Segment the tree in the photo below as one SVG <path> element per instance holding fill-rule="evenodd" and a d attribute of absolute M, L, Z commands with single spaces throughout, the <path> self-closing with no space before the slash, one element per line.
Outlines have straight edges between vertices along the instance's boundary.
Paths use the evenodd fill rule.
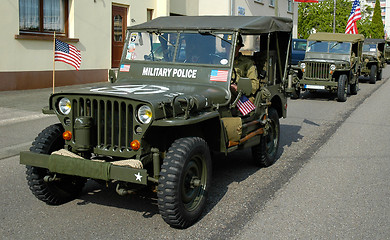
<path fill-rule="evenodd" d="M 370 17 L 372 16 L 373 10 L 370 6 L 361 7 L 361 13 L 362 19 L 357 21 L 357 25 L 359 33 L 359 34 L 363 34 L 366 38 L 370 37 L 372 34 L 371 24 L 371 20 Z"/>
<path fill-rule="evenodd" d="M 381 38 L 383 39 L 385 35 L 384 32 L 383 22 L 382 19 L 381 14 L 380 1 L 378 0 L 376 0 L 375 4 L 374 11 L 372 19 L 371 28 L 371 38 Z"/>
<path fill-rule="evenodd" d="M 326 0 L 321 2 L 315 3 L 299 3 L 298 8 L 298 38 L 308 38 L 311 33 L 316 32 L 333 32 L 333 24 L 334 4 L 334 0 Z M 346 26 L 351 10 L 352 6 L 352 2 L 348 0 L 336 0 L 336 19 L 335 33 L 344 33 Z M 358 25 L 358 31 L 363 30 L 362 35 L 369 36 L 370 25 L 371 25 L 369 20 L 361 21 L 364 19 L 357 21 Z"/>

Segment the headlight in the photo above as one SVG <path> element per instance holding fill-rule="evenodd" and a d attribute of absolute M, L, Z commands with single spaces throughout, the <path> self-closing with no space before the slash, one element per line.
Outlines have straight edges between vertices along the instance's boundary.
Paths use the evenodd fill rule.
<path fill-rule="evenodd" d="M 138 119 L 141 123 L 146 124 L 147 124 L 151 121 L 152 117 L 152 111 L 150 107 L 145 105 L 142 105 L 138 110 Z"/>
<path fill-rule="evenodd" d="M 300 66 L 303 71 L 306 67 L 306 64 L 305 63 L 301 63 Z"/>
<path fill-rule="evenodd" d="M 65 115 L 69 114 L 71 110 L 71 104 L 70 100 L 66 98 L 62 98 L 59 102 L 58 107 L 60 112 Z"/>
<path fill-rule="evenodd" d="M 336 67 L 333 63 L 331 66 L 330 64 L 330 70 L 333 71 L 337 68 Z"/>

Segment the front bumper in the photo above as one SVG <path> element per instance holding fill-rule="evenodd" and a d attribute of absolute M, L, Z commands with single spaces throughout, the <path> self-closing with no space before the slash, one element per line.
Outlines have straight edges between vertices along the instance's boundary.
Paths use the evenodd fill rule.
<path fill-rule="evenodd" d="M 148 174 L 146 169 L 133 168 L 126 166 L 119 166 L 109 162 L 95 161 L 91 160 L 58 155 L 54 154 L 50 155 L 36 153 L 28 151 L 20 152 L 20 163 L 25 165 L 43 168 L 45 168 L 54 173 L 57 173 L 95 179 L 99 179 L 108 181 L 112 180 L 116 180 L 146 185 L 148 178 Z"/>
<path fill-rule="evenodd" d="M 333 88 L 337 88 L 338 84 L 336 81 L 331 81 L 313 80 L 305 80 L 303 79 L 299 81 L 299 84 L 302 90 L 303 89 L 321 89 L 319 87 L 321 86 L 325 88 L 323 89 Z M 310 86 L 314 86 L 312 88 L 310 88 Z M 318 88 L 314 87 L 315 86 L 318 86 L 316 87 Z"/>

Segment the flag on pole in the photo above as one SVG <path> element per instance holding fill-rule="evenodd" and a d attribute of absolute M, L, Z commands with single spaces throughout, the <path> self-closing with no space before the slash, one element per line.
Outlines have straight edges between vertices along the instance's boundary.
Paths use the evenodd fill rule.
<path fill-rule="evenodd" d="M 81 52 L 74 46 L 61 41 L 57 39 L 55 39 L 55 61 L 61 61 L 66 63 L 75 67 L 77 71 L 79 70 L 81 63 Z"/>
<path fill-rule="evenodd" d="M 361 11 L 360 4 L 359 0 L 354 0 L 349 18 L 347 24 L 345 32 L 347 34 L 358 34 L 357 26 L 356 21 L 361 19 Z"/>
<path fill-rule="evenodd" d="M 296 2 L 303 2 L 314 3 L 318 3 L 318 0 L 293 0 Z"/>
<path fill-rule="evenodd" d="M 244 94 L 239 100 L 237 103 L 237 106 L 239 110 L 244 116 L 254 110 L 256 107 Z"/>

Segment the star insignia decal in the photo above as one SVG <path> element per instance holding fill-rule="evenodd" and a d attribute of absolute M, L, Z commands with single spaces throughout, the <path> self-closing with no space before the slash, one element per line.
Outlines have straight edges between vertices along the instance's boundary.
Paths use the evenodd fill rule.
<path fill-rule="evenodd" d="M 140 181 L 141 182 L 142 176 L 139 171 L 137 174 L 134 174 L 136 178 L 136 181 Z"/>

